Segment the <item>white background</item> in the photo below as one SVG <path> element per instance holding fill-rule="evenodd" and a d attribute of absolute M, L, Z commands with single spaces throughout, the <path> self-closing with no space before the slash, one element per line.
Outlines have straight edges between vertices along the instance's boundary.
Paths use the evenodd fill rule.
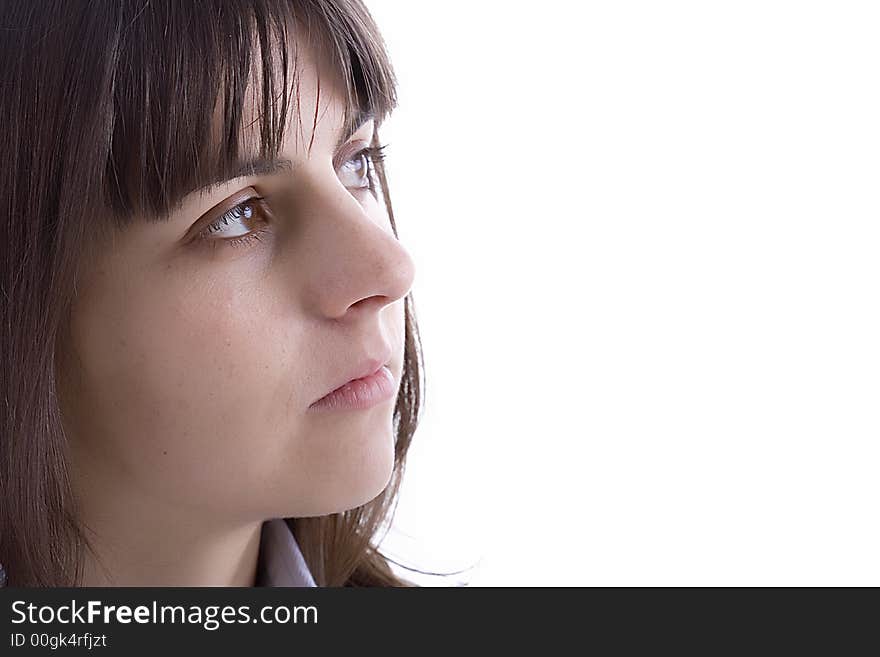
<path fill-rule="evenodd" d="M 400 106 L 386 125 L 390 186 L 400 237 L 416 261 L 415 301 L 425 349 L 427 388 L 424 420 L 416 435 L 394 526 L 381 547 L 393 558 L 427 571 L 466 570 L 448 579 L 404 574 L 426 585 L 880 585 L 880 447 L 880 38 L 880 4 L 842 1 L 546 2 L 366 0 L 386 40 L 399 78 Z"/>

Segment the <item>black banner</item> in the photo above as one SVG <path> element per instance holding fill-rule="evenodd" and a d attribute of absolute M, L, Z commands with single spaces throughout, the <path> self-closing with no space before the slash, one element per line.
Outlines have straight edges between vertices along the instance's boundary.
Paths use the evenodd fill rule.
<path fill-rule="evenodd" d="M 429 648 L 464 647 L 488 640 L 496 648 L 505 643 L 536 650 L 541 654 L 581 654 L 584 648 L 599 641 L 614 653 L 626 654 L 642 646 L 757 648 L 786 650 L 799 640 L 837 651 L 849 644 L 865 646 L 860 636 L 874 626 L 878 599 L 874 589 L 812 589 L 506 588 L 416 588 L 112 588 L 0 589 L 2 628 L 0 654 L 154 654 L 203 654 L 209 650 L 253 652 L 254 648 L 277 648 L 285 654 L 304 649 L 320 650 L 322 654 L 339 654 L 340 650 L 382 651 L 397 655 L 402 647 L 417 654 Z M 868 644 L 876 650 L 876 638 L 867 634 Z"/>

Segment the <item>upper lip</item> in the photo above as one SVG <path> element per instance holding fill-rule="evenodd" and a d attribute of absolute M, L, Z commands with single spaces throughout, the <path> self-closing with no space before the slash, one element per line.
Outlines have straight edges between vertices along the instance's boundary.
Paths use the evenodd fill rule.
<path fill-rule="evenodd" d="M 358 365 L 344 369 L 342 374 L 336 379 L 337 383 L 323 395 L 312 404 L 323 398 L 352 381 L 369 376 L 375 373 L 384 366 L 389 364 L 391 357 L 391 348 L 381 350 L 380 355 L 375 355 L 367 356 L 354 360 Z"/>

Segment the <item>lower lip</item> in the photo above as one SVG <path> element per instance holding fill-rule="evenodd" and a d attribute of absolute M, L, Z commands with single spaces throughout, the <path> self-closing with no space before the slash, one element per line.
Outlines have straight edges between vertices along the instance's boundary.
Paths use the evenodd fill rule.
<path fill-rule="evenodd" d="M 351 381 L 310 405 L 311 409 L 332 410 L 351 410 L 366 409 L 391 399 L 395 394 L 394 378 L 389 369 L 385 365 L 375 373 L 369 376 Z"/>

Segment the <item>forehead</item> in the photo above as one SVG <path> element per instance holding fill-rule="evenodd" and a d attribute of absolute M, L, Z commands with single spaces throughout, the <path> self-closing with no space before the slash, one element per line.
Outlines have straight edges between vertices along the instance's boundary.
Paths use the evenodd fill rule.
<path fill-rule="evenodd" d="M 363 113 L 374 116 L 377 126 L 396 105 L 396 80 L 374 24 L 353 5 L 342 11 L 354 13 L 345 20 L 326 14 L 311 3 L 288 4 L 285 0 L 275 7 L 280 16 L 226 13 L 224 22 L 209 21 L 206 29 L 184 33 L 182 26 L 194 21 L 145 20 L 141 38 L 129 40 L 120 57 L 113 106 L 111 140 L 101 197 L 109 224 L 121 228 L 135 221 L 167 221 L 188 195 L 229 177 L 255 159 L 270 161 L 283 157 L 296 162 L 313 156 L 314 148 L 325 154 L 334 151 L 339 133 L 347 139 L 360 124 Z M 180 11 L 200 13 L 188 3 L 181 3 Z M 168 25 L 177 26 L 178 33 L 168 35 Z M 287 10 L 295 7 L 294 17 Z"/>
<path fill-rule="evenodd" d="M 282 150 L 291 155 L 310 153 L 313 148 L 330 148 L 345 128 L 346 88 L 341 72 L 336 69 L 322 41 L 308 38 L 304 30 L 296 30 L 297 34 L 288 36 L 287 49 L 289 59 L 286 68 L 282 65 L 278 39 L 274 37 L 267 57 L 277 86 L 270 111 L 285 112 Z M 240 153 L 245 156 L 256 155 L 260 150 L 261 132 L 266 124 L 263 56 L 258 47 L 252 60 L 246 88 L 242 97 L 240 124 L 238 130 Z M 214 108 L 212 143 L 219 144 L 224 133 L 229 131 L 229 117 L 224 115 L 224 107 L 222 101 Z M 282 93 L 287 95 L 287 108 L 283 107 Z"/>

